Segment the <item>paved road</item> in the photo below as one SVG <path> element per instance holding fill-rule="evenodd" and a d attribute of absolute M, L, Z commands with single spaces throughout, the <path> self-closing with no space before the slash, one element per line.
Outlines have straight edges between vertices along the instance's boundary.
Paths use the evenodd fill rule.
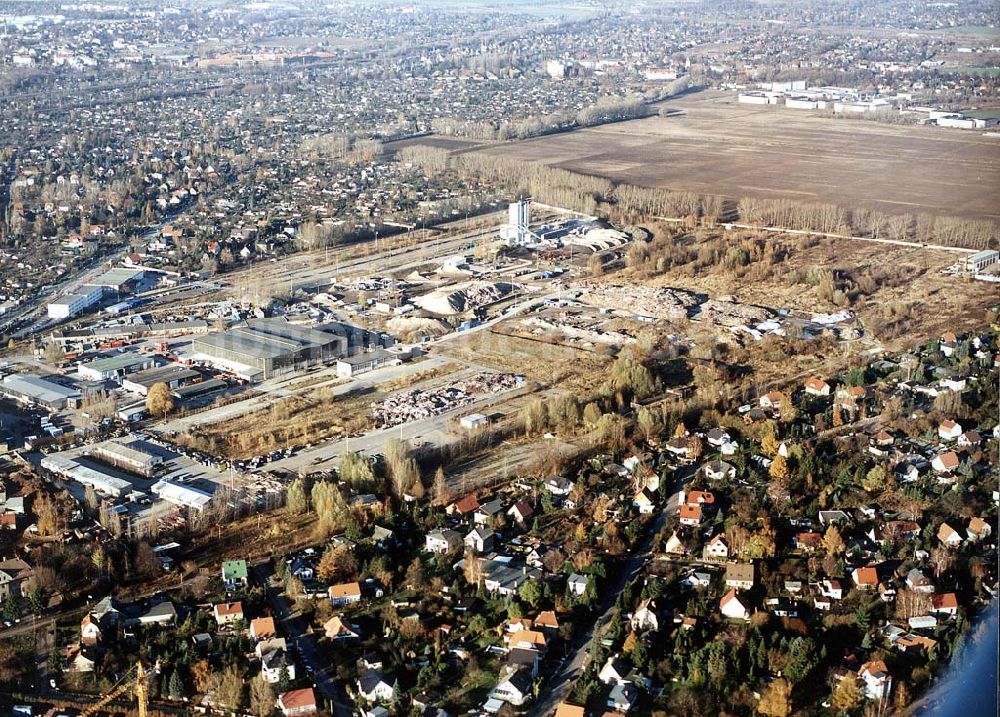
<path fill-rule="evenodd" d="M 589 655 L 589 649 L 596 631 L 603 628 L 611 618 L 615 610 L 615 601 L 625 587 L 644 567 L 648 561 L 655 536 L 662 530 L 670 511 L 665 509 L 660 512 L 623 566 L 608 586 L 598 608 L 599 616 L 587 630 L 577 635 L 570 647 L 570 652 L 553 675 L 543 686 L 535 702 L 527 713 L 527 717 L 547 717 L 568 697 L 574 682 L 584 668 Z M 673 494 L 682 489 L 686 474 L 682 468 L 676 470 L 669 494 Z"/>
<path fill-rule="evenodd" d="M 256 582 L 264 586 L 266 597 L 272 608 L 275 617 L 288 644 L 297 646 L 299 655 L 296 662 L 301 674 L 311 670 L 314 687 L 319 694 L 332 702 L 334 714 L 338 717 L 353 717 L 354 713 L 351 702 L 342 688 L 334 680 L 329 667 L 322 658 L 317 648 L 315 638 L 308 630 L 308 626 L 299 613 L 295 611 L 290 600 L 283 591 L 283 586 L 278 583 L 269 564 L 265 562 L 251 566 L 251 574 Z"/>

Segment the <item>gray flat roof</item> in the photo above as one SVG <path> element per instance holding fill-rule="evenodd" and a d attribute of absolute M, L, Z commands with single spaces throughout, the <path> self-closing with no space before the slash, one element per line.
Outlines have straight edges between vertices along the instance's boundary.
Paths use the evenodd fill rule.
<path fill-rule="evenodd" d="M 182 366 L 172 364 L 153 368 L 137 372 L 126 377 L 129 382 L 149 387 L 158 382 L 168 382 L 176 380 L 182 380 L 197 377 L 201 375 L 199 371 Z"/>
<path fill-rule="evenodd" d="M 338 358 L 338 363 L 345 363 L 352 366 L 362 365 L 374 361 L 395 359 L 397 356 L 383 349 L 376 349 L 375 351 L 367 352 L 348 357 Z"/>
<path fill-rule="evenodd" d="M 257 319 L 235 326 L 227 331 L 208 335 L 196 341 L 199 346 L 211 347 L 256 358 L 274 358 L 306 349 L 319 347 L 338 340 L 338 335 L 306 327 L 296 325 L 280 319 Z"/>
<path fill-rule="evenodd" d="M 80 368 L 84 368 L 100 372 L 111 371 L 128 368 L 132 366 L 139 365 L 154 360 L 152 357 L 126 353 L 114 356 L 101 358 L 82 364 Z"/>
<path fill-rule="evenodd" d="M 120 268 L 114 268 L 97 277 L 93 282 L 95 285 L 116 287 L 134 280 L 144 274 L 144 271 L 140 269 Z"/>
<path fill-rule="evenodd" d="M 39 401 L 48 402 L 63 400 L 80 397 L 80 390 L 65 387 L 36 375 L 26 374 L 12 374 L 3 379 L 2 388 Z"/>

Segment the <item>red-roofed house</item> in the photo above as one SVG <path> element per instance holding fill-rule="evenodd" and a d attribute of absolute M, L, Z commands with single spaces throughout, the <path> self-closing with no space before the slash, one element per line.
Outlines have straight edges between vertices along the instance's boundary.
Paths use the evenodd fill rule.
<path fill-rule="evenodd" d="M 880 660 L 876 660 L 863 664 L 857 675 L 863 680 L 865 694 L 871 699 L 883 700 L 888 698 L 891 692 L 892 678 L 884 662 Z"/>
<path fill-rule="evenodd" d="M 957 614 L 958 610 L 958 602 L 955 593 L 944 593 L 942 594 L 936 594 L 932 596 L 932 612 L 938 614 L 943 614 L 953 616 Z"/>
<path fill-rule="evenodd" d="M 700 525 L 702 517 L 702 509 L 700 505 L 691 505 L 685 504 L 680 506 L 679 513 L 680 522 L 682 525 L 695 526 Z"/>
<path fill-rule="evenodd" d="M 244 615 L 242 603 L 238 601 L 230 603 L 230 602 L 216 604 L 213 608 L 213 613 L 218 625 L 222 626 L 230 624 L 238 621 L 244 619 Z"/>
<path fill-rule="evenodd" d="M 812 377 L 805 382 L 805 392 L 810 395 L 817 396 L 830 396 L 830 388 L 829 384 L 819 377 Z"/>
<path fill-rule="evenodd" d="M 872 567 L 861 567 L 853 570 L 852 578 L 858 589 L 869 590 L 876 588 L 879 582 L 876 568 Z"/>
<path fill-rule="evenodd" d="M 944 420 L 939 424 L 938 431 L 939 437 L 943 440 L 948 441 L 956 439 L 964 433 L 962 426 L 957 422 L 950 420 Z"/>
<path fill-rule="evenodd" d="M 315 713 L 317 710 L 317 703 L 315 693 L 312 687 L 282 693 L 277 700 L 277 706 L 281 710 L 284 717 L 295 717 Z"/>

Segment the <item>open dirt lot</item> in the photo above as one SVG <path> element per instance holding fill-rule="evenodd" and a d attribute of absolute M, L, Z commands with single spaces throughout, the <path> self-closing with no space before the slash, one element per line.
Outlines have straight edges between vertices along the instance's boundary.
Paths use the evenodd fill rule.
<path fill-rule="evenodd" d="M 733 197 L 785 198 L 832 203 L 847 207 L 863 206 L 893 213 L 923 213 L 981 218 L 1000 218 L 995 192 L 1000 183 L 1000 135 L 985 136 L 980 132 L 931 127 L 895 126 L 871 121 L 827 118 L 811 111 L 737 104 L 732 93 L 704 92 L 670 102 L 670 107 L 682 112 L 671 117 L 636 120 L 484 148 L 480 152 L 506 156 L 634 184 Z"/>

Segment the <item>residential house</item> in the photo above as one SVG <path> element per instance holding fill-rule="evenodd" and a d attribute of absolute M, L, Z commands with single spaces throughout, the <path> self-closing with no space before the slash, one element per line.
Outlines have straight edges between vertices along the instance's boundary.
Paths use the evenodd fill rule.
<path fill-rule="evenodd" d="M 700 571 L 692 571 L 683 578 L 681 579 L 681 583 L 689 587 L 701 588 L 710 586 L 711 580 L 711 573 Z"/>
<path fill-rule="evenodd" d="M 681 539 L 678 531 L 674 531 L 664 544 L 662 549 L 664 554 L 671 555 L 686 555 L 688 551 L 687 547 Z"/>
<path fill-rule="evenodd" d="M 755 583 L 755 569 L 753 563 L 742 563 L 730 562 L 726 564 L 725 585 L 736 590 L 749 590 L 753 588 Z"/>
<path fill-rule="evenodd" d="M 361 588 L 359 582 L 352 582 L 350 583 L 338 584 L 329 586 L 328 591 L 329 599 L 334 606 L 342 606 L 356 603 L 361 600 Z"/>
<path fill-rule="evenodd" d="M 4 604 L 9 598 L 20 598 L 27 594 L 30 582 L 33 576 L 33 570 L 27 562 L 18 558 L 14 558 L 0 561 L 0 605 Z"/>
<path fill-rule="evenodd" d="M 618 655 L 610 655 L 607 660 L 599 672 L 598 678 L 601 683 L 608 685 L 615 685 L 624 683 L 628 681 L 632 666 Z"/>
<path fill-rule="evenodd" d="M 878 585 L 879 581 L 877 571 L 875 567 L 861 567 L 853 569 L 852 578 L 857 588 L 861 590 L 874 590 Z"/>
<path fill-rule="evenodd" d="M 963 433 L 963 429 L 961 425 L 955 421 L 946 419 L 939 424 L 938 431 L 939 438 L 944 441 L 956 440 Z"/>
<path fill-rule="evenodd" d="M 718 448 L 732 441 L 730 434 L 725 429 L 717 427 L 708 431 L 706 435 L 706 442 L 711 446 Z"/>
<path fill-rule="evenodd" d="M 863 683 L 865 695 L 870 699 L 883 701 L 889 699 L 892 683 L 892 678 L 883 660 L 866 662 L 858 671 L 858 675 Z"/>
<path fill-rule="evenodd" d="M 177 622 L 177 611 L 171 600 L 162 600 L 152 604 L 146 610 L 139 613 L 137 617 L 128 619 L 126 624 L 144 624 L 171 625 Z"/>
<path fill-rule="evenodd" d="M 934 457 L 931 462 L 932 468 L 937 472 L 943 474 L 949 474 L 955 471 L 960 464 L 960 460 L 957 454 L 953 451 L 947 451 Z"/>
<path fill-rule="evenodd" d="M 659 620 L 660 607 L 658 601 L 654 598 L 648 598 L 641 601 L 629 619 L 632 630 L 637 632 L 646 631 L 657 631 L 660 625 Z"/>
<path fill-rule="evenodd" d="M 822 526 L 827 526 L 833 524 L 843 524 L 850 523 L 850 516 L 845 512 L 841 510 L 822 510 L 818 512 L 818 519 Z"/>
<path fill-rule="evenodd" d="M 557 706 L 554 717 L 586 717 L 585 708 L 581 706 L 574 705 L 563 702 Z"/>
<path fill-rule="evenodd" d="M 539 580 L 542 576 L 541 570 L 533 568 L 529 569 L 525 564 L 504 557 L 482 561 L 483 581 L 484 588 L 492 595 L 509 596 L 517 594 L 524 583 L 530 580 Z"/>
<path fill-rule="evenodd" d="M 432 553 L 441 554 L 445 554 L 457 551 L 461 548 L 463 541 L 462 535 L 456 531 L 447 529 L 433 531 L 427 534 L 425 538 L 425 550 Z"/>
<path fill-rule="evenodd" d="M 567 588 L 572 596 L 580 597 L 586 594 L 588 582 L 587 576 L 577 573 L 572 573 L 567 580 Z"/>
<path fill-rule="evenodd" d="M 950 592 L 948 593 L 936 594 L 932 596 L 932 613 L 940 615 L 953 616 L 957 615 L 958 609 L 958 603 L 956 595 Z"/>
<path fill-rule="evenodd" d="M 715 498 L 714 494 L 708 491 L 696 491 L 698 490 L 689 492 L 685 502 L 689 505 L 697 505 L 708 511 L 715 507 Z"/>
<path fill-rule="evenodd" d="M 829 396 L 831 391 L 829 384 L 819 377 L 812 377 L 805 382 L 804 387 L 805 391 L 808 395 L 820 397 Z"/>
<path fill-rule="evenodd" d="M 834 406 L 838 407 L 843 410 L 853 412 L 857 411 L 866 397 L 867 393 L 866 389 L 861 386 L 847 386 L 838 388 L 835 394 Z"/>
<path fill-rule="evenodd" d="M 907 574 L 905 581 L 908 587 L 919 592 L 930 594 L 934 593 L 935 587 L 932 581 L 918 568 L 913 568 Z"/>
<path fill-rule="evenodd" d="M 789 403 L 788 397 L 782 391 L 771 391 L 759 397 L 759 408 L 777 411 L 781 411 L 783 406 Z"/>
<path fill-rule="evenodd" d="M 550 637 L 558 634 L 559 624 L 555 611 L 542 611 L 534 620 L 534 627 Z"/>
<path fill-rule="evenodd" d="M 650 514 L 654 512 L 655 508 L 655 495 L 647 488 L 644 487 L 636 493 L 633 499 L 633 506 L 637 508 L 640 514 Z"/>
<path fill-rule="evenodd" d="M 520 706 L 526 703 L 531 697 L 533 680 L 530 672 L 523 669 L 516 669 L 502 678 L 490 693 L 491 698 L 506 702 L 514 706 Z"/>
<path fill-rule="evenodd" d="M 246 587 L 248 580 L 248 568 L 246 560 L 232 560 L 223 562 L 222 567 L 222 579 L 228 590 L 237 589 L 241 587 Z"/>
<path fill-rule="evenodd" d="M 278 708 L 282 713 L 284 717 L 297 717 L 312 714 L 318 711 L 318 706 L 314 690 L 311 686 L 307 688 L 299 689 L 286 692 L 279 695 L 276 702 Z"/>
<path fill-rule="evenodd" d="M 287 672 L 288 680 L 295 680 L 296 676 L 295 662 L 290 660 L 287 652 L 283 649 L 277 649 L 265 652 L 260 656 L 261 662 L 261 675 L 265 682 L 272 684 L 276 684 L 281 681 L 283 672 Z"/>
<path fill-rule="evenodd" d="M 223 626 L 231 624 L 244 619 L 243 607 L 241 601 L 221 603 L 213 605 L 213 614 L 216 621 L 219 626 Z"/>
<path fill-rule="evenodd" d="M 710 480 L 715 481 L 727 479 L 732 481 L 736 476 L 736 467 L 728 462 L 720 460 L 713 460 L 702 465 L 700 469 L 703 476 Z"/>
<path fill-rule="evenodd" d="M 843 588 L 841 582 L 837 579 L 826 578 L 819 582 L 819 591 L 821 596 L 834 600 L 843 600 Z"/>
<path fill-rule="evenodd" d="M 473 495 L 468 495 L 448 506 L 447 511 L 448 514 L 457 514 L 464 517 L 475 513 L 479 506 L 478 499 Z"/>
<path fill-rule="evenodd" d="M 958 546 L 962 543 L 963 539 L 960 533 L 949 525 L 947 522 L 942 522 L 937 533 L 937 537 L 940 542 L 947 547 L 954 547 Z"/>
<path fill-rule="evenodd" d="M 250 636 L 255 640 L 261 640 L 275 637 L 277 633 L 275 623 L 273 617 L 261 617 L 253 619 L 250 624 Z"/>
<path fill-rule="evenodd" d="M 474 512 L 473 517 L 475 524 L 480 525 L 490 525 L 493 521 L 504 513 L 504 503 L 499 499 L 495 499 L 482 505 Z"/>
<path fill-rule="evenodd" d="M 687 457 L 690 451 L 691 443 L 688 438 L 678 437 L 668 441 L 665 445 L 666 450 L 671 453 L 680 457 Z"/>
<path fill-rule="evenodd" d="M 607 702 L 607 707 L 620 714 L 626 714 L 630 712 L 637 702 L 639 697 L 639 692 L 636 686 L 630 683 L 620 683 L 611 688 Z"/>
<path fill-rule="evenodd" d="M 524 501 L 518 501 L 506 512 L 515 522 L 524 527 L 534 516 L 534 510 L 531 505 Z"/>
<path fill-rule="evenodd" d="M 495 538 L 495 534 L 489 527 L 483 526 L 477 526 L 470 531 L 465 537 L 464 542 L 465 546 L 477 553 L 481 554 L 489 552 L 493 550 Z"/>
<path fill-rule="evenodd" d="M 556 496 L 564 496 L 569 494 L 572 488 L 572 483 L 566 478 L 560 475 L 551 475 L 544 481 L 544 488 L 550 493 Z"/>
<path fill-rule="evenodd" d="M 974 541 L 980 541 L 990 536 L 992 531 L 991 525 L 979 517 L 975 517 L 970 520 L 967 532 L 969 540 Z"/>
<path fill-rule="evenodd" d="M 726 593 L 720 601 L 719 607 L 722 614 L 728 618 L 745 620 L 750 618 L 750 606 L 745 600 L 738 595 L 736 589 L 732 588 Z"/>
<path fill-rule="evenodd" d="M 982 438 L 978 431 L 972 430 L 963 433 L 957 440 L 957 445 L 962 448 L 976 448 L 981 444 Z"/>
<path fill-rule="evenodd" d="M 679 522 L 683 525 L 691 526 L 695 527 L 701 524 L 702 516 L 702 509 L 700 505 L 695 505 L 683 504 L 679 506 Z"/>
<path fill-rule="evenodd" d="M 381 670 L 369 668 L 358 677 L 358 695 L 370 702 L 387 702 L 392 699 L 392 694 L 396 687 L 396 679 L 383 674 Z"/>
<path fill-rule="evenodd" d="M 703 551 L 703 557 L 712 560 L 726 560 L 729 558 L 730 550 L 727 542 L 723 534 L 718 534 L 709 540 Z"/>
<path fill-rule="evenodd" d="M 101 629 L 97 619 L 91 612 L 88 612 L 81 621 L 81 633 L 80 642 L 84 645 L 96 645 L 101 641 L 102 635 Z"/>
<path fill-rule="evenodd" d="M 334 640 L 348 640 L 360 638 L 360 634 L 355 628 L 345 621 L 339 616 L 333 616 L 324 623 L 324 631 L 327 638 Z"/>
<path fill-rule="evenodd" d="M 514 632 L 506 634 L 504 637 L 510 647 L 526 650 L 533 650 L 543 655 L 547 650 L 547 639 L 544 633 L 531 629 L 522 629 Z"/>

